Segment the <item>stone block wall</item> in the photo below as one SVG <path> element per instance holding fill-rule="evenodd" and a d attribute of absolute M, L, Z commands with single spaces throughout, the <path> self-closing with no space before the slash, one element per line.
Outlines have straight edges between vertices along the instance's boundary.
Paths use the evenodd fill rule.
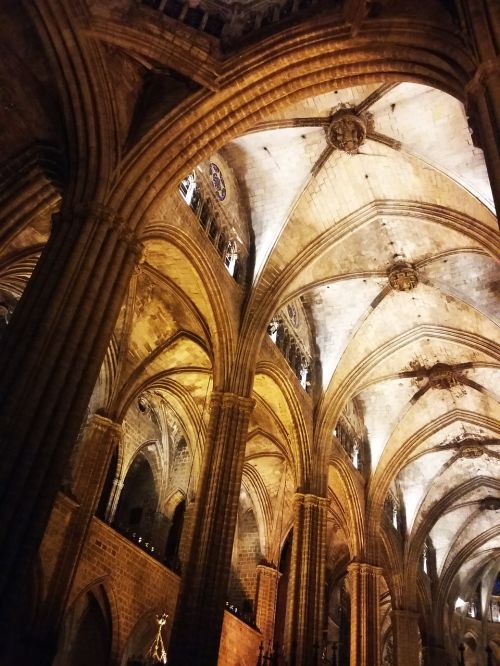
<path fill-rule="evenodd" d="M 68 609 L 82 594 L 99 586 L 103 589 L 109 603 L 112 632 L 112 666 L 121 666 L 125 649 L 136 628 L 144 625 L 144 618 L 151 617 L 158 612 L 166 612 L 170 615 L 163 635 L 167 646 L 173 621 L 180 581 L 179 577 L 99 519 L 94 518 L 76 573 L 69 600 Z M 40 551 L 41 568 L 43 580 L 42 585 L 45 595 L 50 595 L 51 581 L 58 571 L 57 567 L 60 554 L 66 543 L 67 530 L 76 507 L 75 503 L 64 495 L 60 494 L 54 508 Z M 226 611 L 221 644 L 219 663 L 223 666 L 244 666 L 256 663 L 261 634 Z M 43 614 L 43 604 L 39 609 Z"/>
<path fill-rule="evenodd" d="M 258 650 L 261 639 L 260 632 L 250 627 L 242 622 L 236 617 L 227 612 L 225 612 L 218 666 L 255 666 L 258 656 Z"/>

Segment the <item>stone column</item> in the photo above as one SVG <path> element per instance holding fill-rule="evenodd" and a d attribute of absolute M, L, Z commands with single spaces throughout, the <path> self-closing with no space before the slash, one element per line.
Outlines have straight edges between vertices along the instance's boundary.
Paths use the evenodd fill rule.
<path fill-rule="evenodd" d="M 324 615 L 324 596 L 325 574 L 327 499 L 309 494 L 296 494 L 294 500 L 294 513 L 293 536 L 287 617 L 285 632 L 285 648 L 289 666 L 317 666 L 321 653 L 321 645 Z"/>
<path fill-rule="evenodd" d="M 369 564 L 354 562 L 348 566 L 348 579 L 350 592 L 351 612 L 350 666 L 380 666 L 381 657 L 380 614 L 380 580 L 383 569 Z"/>
<path fill-rule="evenodd" d="M 105 514 L 105 520 L 108 524 L 112 524 L 115 516 L 118 505 L 119 500 L 123 487 L 124 483 L 118 475 L 114 480 L 108 503 Z"/>
<path fill-rule="evenodd" d="M 195 518 L 196 501 L 193 497 L 186 506 L 183 525 L 179 547 L 179 558 L 182 570 L 183 570 L 187 562 L 193 537 L 193 533 Z"/>
<path fill-rule="evenodd" d="M 467 0 L 462 6 L 466 22 L 478 59 L 478 66 L 474 76 L 467 86 L 467 109 L 469 114 L 475 142 L 483 149 L 497 213 L 500 216 L 500 51 L 500 12 L 495 4 L 482 0 Z"/>
<path fill-rule="evenodd" d="M 41 615 L 41 625 L 37 630 L 42 639 L 55 646 L 57 640 L 58 630 L 62 622 L 73 582 L 94 514 L 97 508 L 113 452 L 122 434 L 121 426 L 100 415 L 94 414 L 90 418 L 85 428 L 76 461 L 72 486 L 73 495 L 79 505 L 73 516 L 64 545 L 64 550 L 60 553 L 53 580 L 48 585 L 50 591 Z"/>
<path fill-rule="evenodd" d="M 274 630 L 275 626 L 278 585 L 281 574 L 276 568 L 264 565 L 258 565 L 257 569 L 256 610 L 256 623 L 262 635 L 262 640 L 265 646 L 274 644 Z"/>
<path fill-rule="evenodd" d="M 169 665 L 174 666 L 216 666 L 230 572 L 231 557 L 236 523 L 249 418 L 254 404 L 253 400 L 228 393 L 214 393 L 211 400 L 210 415 L 200 481 L 195 504 L 195 514 L 189 556 L 183 573 L 181 587 L 172 633 L 169 655 Z"/>
<path fill-rule="evenodd" d="M 420 636 L 418 622 L 419 614 L 411 611 L 403 610 L 393 610 L 391 614 L 393 634 L 394 656 L 394 666 L 420 666 Z"/>
<path fill-rule="evenodd" d="M 112 212 L 98 206 L 54 219 L 52 233 L 2 339 L 0 354 L 0 443 L 2 451 L 0 470 L 0 656 L 19 619 L 16 610 L 27 596 L 33 563 L 94 386 L 140 249 L 135 238 Z"/>

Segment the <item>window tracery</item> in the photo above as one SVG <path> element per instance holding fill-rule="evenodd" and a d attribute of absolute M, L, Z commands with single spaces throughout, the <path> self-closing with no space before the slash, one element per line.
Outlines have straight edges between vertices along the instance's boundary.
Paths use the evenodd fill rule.
<path fill-rule="evenodd" d="M 354 467 L 359 471 L 363 471 L 364 467 L 364 445 L 357 435 L 354 430 L 345 417 L 341 416 L 335 428 L 334 432 L 335 436 L 350 459 Z"/>
<path fill-rule="evenodd" d="M 391 524 L 398 532 L 402 530 L 402 514 L 400 502 L 392 492 L 389 492 L 385 500 L 384 505 L 384 511 L 386 516 Z"/>
<path fill-rule="evenodd" d="M 194 171 L 179 183 L 179 192 L 186 203 L 195 214 L 200 224 L 204 228 L 211 243 L 222 259 L 226 268 L 235 281 L 239 282 L 241 277 L 240 264 L 241 247 L 236 238 L 229 233 L 227 227 L 222 228 L 222 224 L 219 214 L 214 210 L 214 206 L 209 196 L 203 193 L 201 184 L 197 178 Z M 221 170 L 216 164 L 210 162 L 210 176 L 212 180 L 215 197 L 220 203 L 226 199 L 227 189 Z"/>
<path fill-rule="evenodd" d="M 425 543 L 423 548 L 422 561 L 422 568 L 424 572 L 424 573 L 428 574 L 429 572 L 429 561 L 428 563 L 429 552 L 427 543 Z"/>
<path fill-rule="evenodd" d="M 283 355 L 302 386 L 309 393 L 311 389 L 311 361 L 309 356 L 302 341 L 300 341 L 294 332 L 287 326 L 282 317 L 274 317 L 268 326 L 267 331 L 269 336 Z"/>
<path fill-rule="evenodd" d="M 259 0 L 246 6 L 242 3 L 219 3 L 213 0 L 206 0 L 193 4 L 192 0 L 142 0 L 143 4 L 159 11 L 193 28 L 222 39 L 225 44 L 233 44 L 243 36 L 250 34 L 309 10 L 315 5 L 326 4 L 330 7 L 340 7 L 338 0 L 323 0 L 319 2 L 315 0 Z"/>

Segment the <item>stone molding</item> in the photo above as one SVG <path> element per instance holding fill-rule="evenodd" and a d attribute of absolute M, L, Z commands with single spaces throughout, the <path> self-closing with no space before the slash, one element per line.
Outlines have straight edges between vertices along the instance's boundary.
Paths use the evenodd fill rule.
<path fill-rule="evenodd" d="M 311 494 L 296 493 L 294 496 L 294 504 L 302 504 L 305 506 L 317 506 L 323 508 L 328 508 L 328 499 L 317 495 Z"/>
<path fill-rule="evenodd" d="M 479 65 L 473 77 L 466 85 L 466 91 L 467 97 L 470 97 L 474 98 L 483 93 L 485 87 L 492 76 L 500 76 L 500 56 L 495 57 L 497 58 L 490 59 L 483 62 Z"/>

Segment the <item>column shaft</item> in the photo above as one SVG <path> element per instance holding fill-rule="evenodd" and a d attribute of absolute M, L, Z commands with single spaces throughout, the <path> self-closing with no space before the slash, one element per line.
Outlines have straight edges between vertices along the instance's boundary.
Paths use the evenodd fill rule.
<path fill-rule="evenodd" d="M 44 640 L 56 639 L 64 614 L 74 578 L 94 514 L 97 507 L 113 451 L 121 434 L 121 427 L 108 419 L 98 415 L 93 415 L 86 426 L 79 448 L 72 487 L 73 494 L 79 505 L 73 516 L 67 537 L 64 544 L 64 550 L 60 554 L 54 577 L 49 586 L 50 590 L 43 613 L 39 633 Z"/>
<path fill-rule="evenodd" d="M 420 666 L 420 637 L 418 623 L 419 614 L 411 611 L 401 610 L 393 610 L 391 615 L 393 632 L 394 656 L 394 666 Z"/>
<path fill-rule="evenodd" d="M 276 605 L 277 601 L 278 585 L 281 574 L 278 570 L 272 567 L 263 565 L 257 567 L 258 576 L 257 581 L 256 602 L 256 623 L 262 635 L 262 640 L 265 646 L 274 643 L 274 631 L 276 615 Z"/>
<path fill-rule="evenodd" d="M 294 518 L 292 552 L 287 617 L 285 636 L 285 648 L 289 666 L 317 666 L 321 654 L 321 644 L 323 624 L 326 544 L 326 524 L 327 500 L 314 495 L 296 494 L 294 501 Z"/>
<path fill-rule="evenodd" d="M 183 574 L 180 594 L 173 627 L 168 663 L 174 666 L 216 666 L 230 571 L 231 556 L 238 508 L 249 418 L 253 407 L 253 400 L 228 393 L 215 393 L 212 397 L 210 417 L 199 488 L 196 499 L 196 508 L 189 555 Z"/>
<path fill-rule="evenodd" d="M 121 492 L 123 488 L 123 482 L 119 477 L 115 477 L 113 483 L 111 492 L 105 513 L 105 518 L 106 522 L 110 524 L 113 522 L 116 512 Z"/>
<path fill-rule="evenodd" d="M 367 564 L 354 562 L 348 566 L 348 577 L 351 600 L 351 637 L 350 662 L 351 666 L 380 666 L 380 586 L 381 568 Z"/>
<path fill-rule="evenodd" d="M 494 3 L 483 0 L 468 0 L 462 4 L 467 26 L 478 57 L 478 67 L 473 78 L 467 87 L 467 104 L 473 130 L 484 153 L 497 214 L 500 215 L 500 58 L 499 48 L 500 42 L 500 12 Z"/>
<path fill-rule="evenodd" d="M 139 249 L 137 243 L 113 214 L 101 208 L 76 214 L 72 219 L 57 218 L 49 240 L 2 339 L 0 362 L 0 441 L 2 448 L 0 475 L 1 498 L 0 507 L 0 655 L 4 638 L 10 637 L 20 600 L 26 597 L 33 562 L 48 521 L 49 515 L 104 357 Z"/>

